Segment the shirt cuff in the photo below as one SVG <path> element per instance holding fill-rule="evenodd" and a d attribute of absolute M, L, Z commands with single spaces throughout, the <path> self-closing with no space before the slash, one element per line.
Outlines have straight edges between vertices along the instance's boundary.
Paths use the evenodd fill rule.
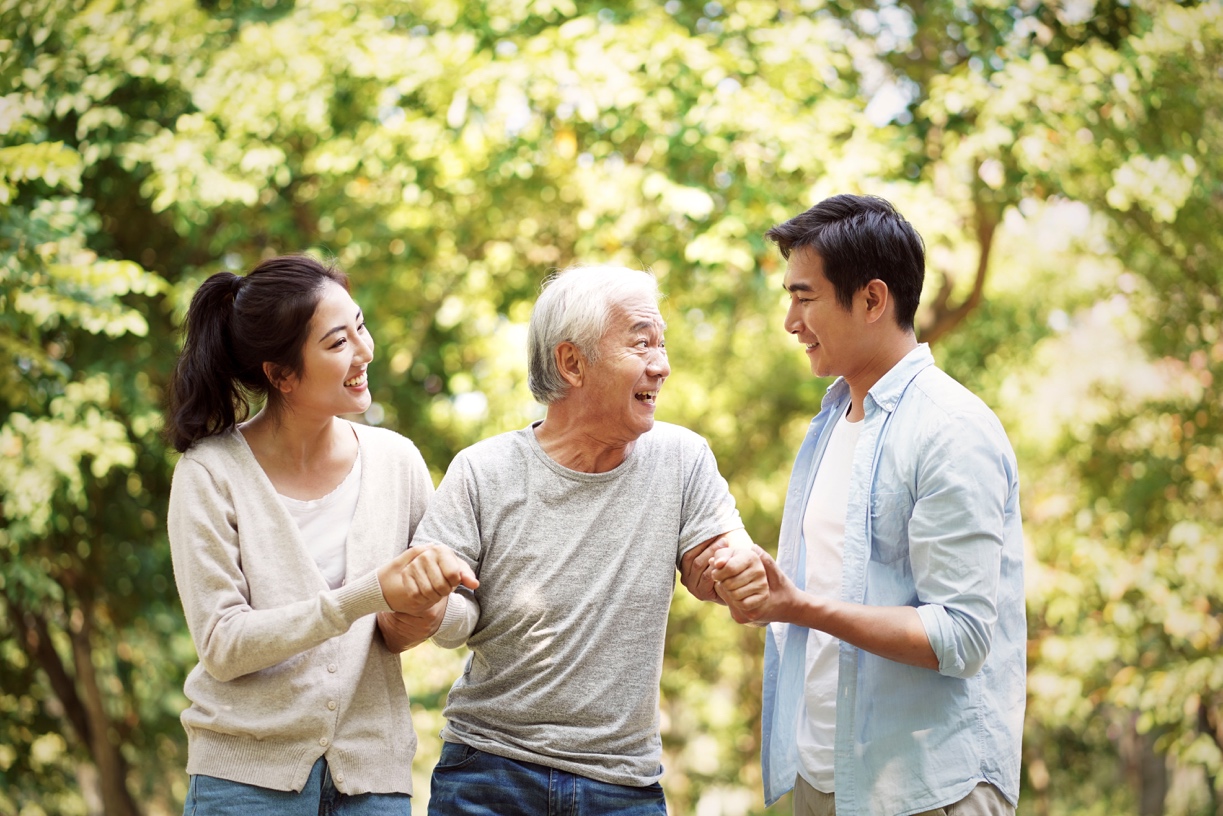
<path fill-rule="evenodd" d="M 448 596 L 446 609 L 441 623 L 432 638 L 436 644 L 445 648 L 456 648 L 464 644 L 474 629 L 478 616 L 478 607 L 473 598 L 469 598 L 462 590 L 457 590 Z"/>
<path fill-rule="evenodd" d="M 955 646 L 955 633 L 945 610 L 936 604 L 924 604 L 916 607 L 931 647 L 939 663 L 938 673 L 948 676 L 961 677 L 965 669 L 965 663 Z"/>
<path fill-rule="evenodd" d="M 392 611 L 384 596 L 379 582 L 377 570 L 372 570 L 359 578 L 333 591 L 341 613 L 350 625 L 360 618 L 373 613 Z"/>

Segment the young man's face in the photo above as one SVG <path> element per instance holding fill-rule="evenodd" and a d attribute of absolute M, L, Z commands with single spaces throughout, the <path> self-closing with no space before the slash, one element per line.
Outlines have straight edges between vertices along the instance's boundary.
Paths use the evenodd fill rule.
<path fill-rule="evenodd" d="M 791 298 L 784 325 L 785 329 L 805 345 L 812 372 L 819 377 L 844 376 L 850 380 L 864 361 L 863 348 L 865 338 L 862 329 L 865 307 L 861 292 L 855 295 L 852 308 L 848 310 L 837 300 L 835 289 L 824 273 L 823 259 L 816 251 L 803 246 L 791 254 L 783 284 Z"/>

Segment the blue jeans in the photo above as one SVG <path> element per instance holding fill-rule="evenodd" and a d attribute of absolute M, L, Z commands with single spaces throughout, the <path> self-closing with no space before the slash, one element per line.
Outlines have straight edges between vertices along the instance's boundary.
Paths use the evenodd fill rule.
<path fill-rule="evenodd" d="M 342 794 L 335 788 L 325 759 L 320 758 L 314 765 L 301 792 L 275 790 L 204 775 L 192 775 L 184 809 L 185 816 L 411 816 L 410 795 L 395 793 L 369 793 L 354 795 Z"/>
<path fill-rule="evenodd" d="M 667 816 L 664 792 L 658 783 L 643 787 L 632 787 L 603 782 L 538 764 L 513 760 L 477 750 L 463 744 L 444 742 L 439 760 L 433 772 L 428 816 L 601 816 L 613 814 L 617 816 Z"/>

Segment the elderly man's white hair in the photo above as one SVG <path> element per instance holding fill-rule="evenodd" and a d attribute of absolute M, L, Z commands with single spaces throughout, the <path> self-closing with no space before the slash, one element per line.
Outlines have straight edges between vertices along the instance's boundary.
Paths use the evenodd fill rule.
<path fill-rule="evenodd" d="M 608 321 L 615 307 L 638 295 L 647 294 L 657 303 L 660 297 L 656 279 L 651 272 L 611 266 L 573 266 L 550 275 L 545 281 L 531 317 L 528 340 L 528 385 L 535 399 L 546 406 L 558 401 L 566 395 L 570 387 L 559 371 L 554 351 L 561 342 L 571 342 L 592 363 L 597 361 L 600 342 L 608 326 Z"/>

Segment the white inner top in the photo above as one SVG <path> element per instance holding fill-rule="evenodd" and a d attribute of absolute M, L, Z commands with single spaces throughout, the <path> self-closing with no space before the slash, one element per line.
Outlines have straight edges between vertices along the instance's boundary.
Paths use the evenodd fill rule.
<path fill-rule="evenodd" d="M 844 535 L 850 478 L 854 452 L 863 422 L 850 423 L 844 414 L 834 428 L 826 450 L 817 470 L 803 521 L 803 535 L 806 548 L 806 592 L 839 600 L 841 592 Z M 796 726 L 800 776 L 816 789 L 826 793 L 834 793 L 834 760 L 839 639 L 815 629 L 810 629 L 806 649 L 806 675 L 803 708 Z"/>
<path fill-rule="evenodd" d="M 280 499 L 298 526 L 307 549 L 331 589 L 337 589 L 345 583 L 347 538 L 360 493 L 361 458 L 359 450 L 352 469 L 342 482 L 330 493 L 318 499 L 305 501 L 291 498 L 278 493 Z"/>

